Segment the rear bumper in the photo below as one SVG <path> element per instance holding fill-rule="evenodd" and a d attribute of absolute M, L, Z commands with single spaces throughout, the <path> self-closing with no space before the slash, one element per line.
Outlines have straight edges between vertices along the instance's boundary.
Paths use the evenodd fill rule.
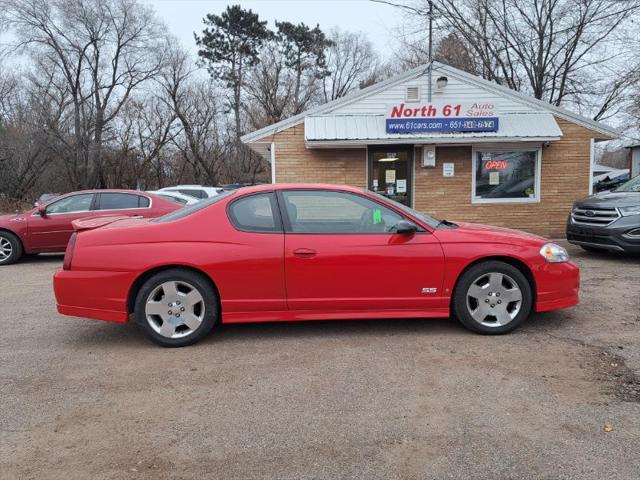
<path fill-rule="evenodd" d="M 545 264 L 535 273 L 537 290 L 535 312 L 541 312 L 566 308 L 577 305 L 579 300 L 580 275 L 578 266 L 574 263 L 570 261 L 561 263 L 549 263 Z"/>
<path fill-rule="evenodd" d="M 58 312 L 64 315 L 89 318 L 107 321 L 119 322 L 123 323 L 128 321 L 128 315 L 124 312 L 81 307 L 57 304 L 56 306 Z"/>
<path fill-rule="evenodd" d="M 130 272 L 81 271 L 58 270 L 54 276 L 54 289 L 58 312 L 65 315 L 75 316 L 117 322 L 127 322 L 129 317 L 127 302 L 129 290 L 134 280 L 134 274 Z"/>

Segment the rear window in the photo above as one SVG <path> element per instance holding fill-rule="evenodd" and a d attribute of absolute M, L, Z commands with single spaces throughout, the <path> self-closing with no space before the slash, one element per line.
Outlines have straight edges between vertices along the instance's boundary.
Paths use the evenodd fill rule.
<path fill-rule="evenodd" d="M 146 197 L 138 195 L 125 193 L 101 193 L 99 196 L 98 203 L 95 209 L 98 210 L 116 210 L 127 209 L 144 208 L 149 207 L 150 203 L 149 199 Z"/>
<path fill-rule="evenodd" d="M 223 199 L 235 194 L 237 191 L 232 191 L 228 192 L 225 192 L 221 194 L 201 201 L 170 213 L 152 220 L 152 222 L 163 223 L 177 220 L 186 217 L 207 207 Z"/>
<path fill-rule="evenodd" d="M 254 194 L 245 196 L 233 201 L 229 208 L 230 217 L 237 230 L 249 232 L 282 232 L 278 212 L 277 203 L 273 192 Z"/>

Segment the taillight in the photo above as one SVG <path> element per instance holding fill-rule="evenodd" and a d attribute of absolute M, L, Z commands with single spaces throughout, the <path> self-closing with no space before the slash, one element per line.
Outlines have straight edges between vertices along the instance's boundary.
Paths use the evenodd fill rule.
<path fill-rule="evenodd" d="M 74 232 L 71 237 L 67 245 L 64 258 L 63 267 L 64 270 L 70 270 L 71 268 L 72 259 L 76 242 L 77 232 Z"/>

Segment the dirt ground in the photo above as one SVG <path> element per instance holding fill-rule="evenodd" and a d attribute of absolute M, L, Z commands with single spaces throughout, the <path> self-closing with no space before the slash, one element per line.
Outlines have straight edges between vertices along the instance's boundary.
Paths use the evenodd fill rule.
<path fill-rule="evenodd" d="M 582 302 L 578 308 L 538 315 L 512 335 L 493 337 L 471 334 L 451 320 L 385 320 L 221 326 L 205 341 L 191 348 L 168 350 L 149 344 L 133 326 L 64 317 L 56 314 L 50 280 L 62 257 L 41 257 L 0 269 L 1 324 L 0 349 L 0 475 L 1 479 L 110 479 L 271 478 L 284 479 L 391 478 L 414 479 L 525 478 L 638 479 L 640 466 L 640 258 L 608 254 L 592 255 L 571 247 L 570 251 L 583 270 Z"/>

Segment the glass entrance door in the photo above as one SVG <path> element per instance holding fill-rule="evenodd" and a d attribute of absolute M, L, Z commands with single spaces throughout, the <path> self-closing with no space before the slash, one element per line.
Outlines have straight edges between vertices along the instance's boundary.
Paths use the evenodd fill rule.
<path fill-rule="evenodd" d="M 369 147 L 369 181 L 368 188 L 389 198 L 410 207 L 412 195 L 411 188 L 411 179 L 413 159 L 413 147 Z"/>

